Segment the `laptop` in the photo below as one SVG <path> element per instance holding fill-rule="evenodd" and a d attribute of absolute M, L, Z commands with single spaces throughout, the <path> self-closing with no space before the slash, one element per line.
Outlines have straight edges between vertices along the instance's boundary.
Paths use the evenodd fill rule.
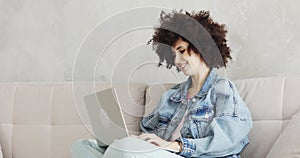
<path fill-rule="evenodd" d="M 109 88 L 84 97 L 84 101 L 86 105 L 87 110 L 94 134 L 96 138 L 98 145 L 102 147 L 106 147 L 112 143 L 116 139 L 120 139 L 129 136 L 129 134 L 119 102 L 116 94 L 116 90 L 113 88 Z"/>

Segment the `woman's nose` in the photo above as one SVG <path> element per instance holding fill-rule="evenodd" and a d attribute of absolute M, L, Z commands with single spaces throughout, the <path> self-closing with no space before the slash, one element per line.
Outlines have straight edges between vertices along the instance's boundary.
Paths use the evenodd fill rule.
<path fill-rule="evenodd" d="M 181 54 L 177 52 L 175 52 L 174 62 L 175 64 L 180 62 L 181 58 Z"/>

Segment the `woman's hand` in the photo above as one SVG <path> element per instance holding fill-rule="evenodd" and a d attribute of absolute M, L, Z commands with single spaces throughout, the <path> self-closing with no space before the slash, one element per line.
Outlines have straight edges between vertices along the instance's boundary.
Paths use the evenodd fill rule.
<path fill-rule="evenodd" d="M 170 151 L 175 152 L 180 152 L 180 144 L 177 142 L 170 142 L 166 141 L 163 139 L 154 134 L 144 133 L 138 136 L 137 137 L 141 139 L 156 145 Z"/>
<path fill-rule="evenodd" d="M 163 139 L 162 139 L 156 135 L 154 134 L 146 133 L 144 133 L 138 136 L 138 138 L 139 138 L 146 141 L 156 145 L 160 147 L 164 147 L 168 145 L 169 145 L 170 142 L 166 141 Z"/>

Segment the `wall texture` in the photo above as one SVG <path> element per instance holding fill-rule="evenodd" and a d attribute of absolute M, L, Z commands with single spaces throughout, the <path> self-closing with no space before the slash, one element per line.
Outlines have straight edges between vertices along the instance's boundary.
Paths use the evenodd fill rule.
<path fill-rule="evenodd" d="M 159 11 L 163 8 L 167 10 L 173 9 L 196 10 L 209 10 L 216 21 L 226 24 L 228 31 L 228 38 L 232 51 L 233 59 L 226 70 L 220 70 L 223 74 L 232 79 L 236 79 L 269 76 L 296 74 L 300 74 L 300 28 L 299 11 L 300 1 L 294 0 L 247 0 L 243 1 L 237 0 L 218 1 L 214 0 L 197 1 L 193 0 L 181 1 L 167 0 L 163 1 L 159 0 L 144 1 L 138 0 L 123 1 L 111 0 L 89 0 L 85 1 L 77 0 L 0 0 L 0 82 L 35 81 L 69 81 L 73 79 L 77 81 L 112 81 L 116 82 L 133 81 L 138 81 L 150 83 L 159 82 L 175 82 L 186 78 L 181 74 L 177 74 L 175 70 L 169 71 L 164 68 L 157 69 L 156 64 L 158 59 L 146 43 L 153 31 L 152 27 L 158 24 Z M 152 10 L 138 13 L 140 20 L 127 18 L 119 19 L 123 15 L 130 12 L 136 8 L 136 13 L 146 6 L 152 6 Z M 124 27 L 118 34 L 114 34 L 119 29 L 127 24 L 132 24 L 137 21 L 143 23 L 129 27 Z"/>

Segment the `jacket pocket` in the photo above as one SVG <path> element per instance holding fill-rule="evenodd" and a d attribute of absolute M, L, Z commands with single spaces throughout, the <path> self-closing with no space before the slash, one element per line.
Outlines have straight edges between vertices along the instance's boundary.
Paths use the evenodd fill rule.
<path fill-rule="evenodd" d="M 193 137 L 197 138 L 201 138 L 205 136 L 206 135 L 206 131 L 207 127 L 211 122 L 214 116 L 214 111 L 212 106 L 205 106 L 203 107 L 199 107 L 191 112 L 192 114 L 190 118 L 191 118 L 191 124 L 192 122 L 191 128 Z"/>

